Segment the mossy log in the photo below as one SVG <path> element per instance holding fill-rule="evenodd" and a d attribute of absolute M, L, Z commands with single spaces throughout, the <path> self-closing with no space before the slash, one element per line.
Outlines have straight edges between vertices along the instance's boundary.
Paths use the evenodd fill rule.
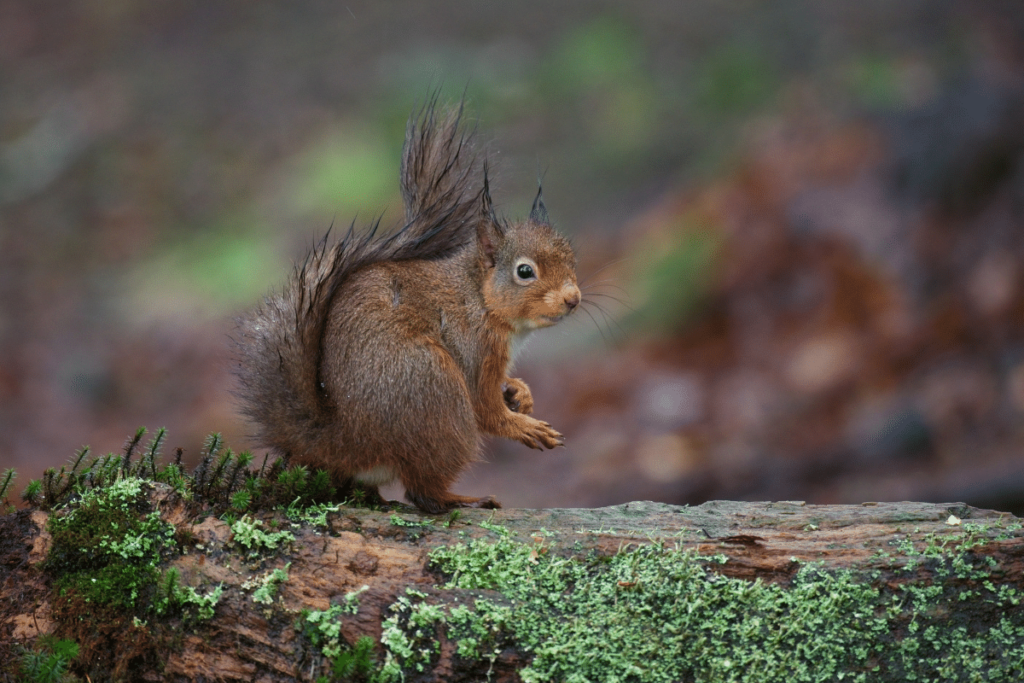
<path fill-rule="evenodd" d="M 84 680 L 255 681 L 329 680 L 477 681 L 554 680 L 682 681 L 983 680 L 1024 681 L 1024 534 L 1015 516 L 958 504 L 888 503 L 824 506 L 791 501 L 768 503 L 713 501 L 692 508 L 642 502 L 597 509 L 467 511 L 433 518 L 405 508 L 383 511 L 343 506 L 300 523 L 278 511 L 234 522 L 190 513 L 190 506 L 163 485 L 146 484 L 138 514 L 158 514 L 174 550 L 159 559 L 162 582 L 175 567 L 180 585 L 209 598 L 207 619 L 199 608 L 162 611 L 154 607 L 161 585 L 138 590 L 138 605 L 116 608 L 81 600 L 61 582 L 48 513 L 36 510 L 0 515 L 0 635 L 10 656 L 49 633 L 78 642 L 82 651 L 69 668 Z"/>

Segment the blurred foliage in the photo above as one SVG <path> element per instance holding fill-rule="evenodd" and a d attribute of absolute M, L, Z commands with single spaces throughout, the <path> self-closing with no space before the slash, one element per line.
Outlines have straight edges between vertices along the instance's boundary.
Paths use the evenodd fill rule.
<path fill-rule="evenodd" d="M 327 120 L 275 166 L 272 193 L 257 194 L 186 232 L 199 236 L 155 252 L 137 268 L 132 309 L 142 300 L 156 301 L 160 315 L 177 310 L 217 318 L 245 305 L 284 277 L 290 259 L 330 225 L 365 225 L 382 215 L 385 230 L 402 218 L 397 179 L 404 120 L 432 89 L 439 89 L 443 100 L 467 99 L 467 115 L 483 122 L 484 139 L 500 138 L 486 149 L 491 156 L 509 155 L 501 132 L 536 127 L 535 135 L 553 145 L 549 155 L 536 158 L 527 173 L 503 179 L 512 192 L 511 201 L 500 202 L 513 214 L 529 201 L 534 173 L 542 175 L 551 158 L 559 161 L 560 176 L 547 178 L 555 216 L 569 215 L 559 226 L 571 233 L 579 227 L 570 219 L 597 207 L 579 207 L 580 197 L 597 197 L 609 177 L 628 184 L 651 175 L 653 169 L 670 162 L 675 176 L 716 174 L 731 158 L 743 123 L 772 109 L 793 71 L 786 73 L 768 36 L 744 30 L 731 39 L 691 49 L 692 58 L 672 67 L 658 60 L 638 20 L 626 10 L 600 12 L 583 22 L 567 26 L 540 45 L 500 41 L 482 53 L 461 42 L 425 42 L 387 56 L 380 87 L 357 108 Z M 703 240 L 688 236 L 668 260 L 651 267 L 637 287 L 649 290 L 655 276 L 664 293 L 651 310 L 625 321 L 670 330 L 694 310 L 695 292 L 713 251 Z M 882 55 L 854 62 L 845 83 L 856 100 L 876 107 L 901 97 L 899 64 Z M 684 285 L 668 294 L 673 277 Z"/>
<path fill-rule="evenodd" d="M 590 313 L 533 342 L 582 346 L 590 324 L 657 336 L 670 345 L 700 312 L 710 283 L 728 265 L 715 221 L 665 217 L 665 203 L 685 204 L 704 187 L 726 185 L 787 228 L 836 169 L 857 169 L 861 155 L 892 155 L 878 192 L 854 183 L 845 213 L 819 209 L 823 231 L 837 218 L 862 217 L 839 241 L 875 239 L 861 235 L 905 219 L 902 206 L 870 201 L 879 197 L 973 210 L 998 192 L 1020 146 L 1017 106 L 990 88 L 958 88 L 961 83 L 1018 79 L 1022 17 L 1017 5 L 997 0 L 731 3 L 647 0 L 631 3 L 488 4 L 465 0 L 430 3 L 237 3 L 225 5 L 43 0 L 0 7 L 0 412 L 0 455 L 17 463 L 47 463 L 70 442 L 116 440 L 126 422 L 168 421 L 189 445 L 214 427 L 245 434 L 231 403 L 224 337 L 233 315 L 282 283 L 292 265 L 330 227 L 364 226 L 381 216 L 384 230 L 401 220 L 397 172 L 406 117 L 434 90 L 453 103 L 464 96 L 494 170 L 498 210 L 523 216 L 542 176 L 552 219 L 580 248 L 581 276 L 599 273 L 603 289 Z M 1014 291 L 1020 276 L 1013 268 L 985 263 L 960 278 L 980 292 Z M 813 299 L 818 258 L 782 250 L 803 293 Z M 768 163 L 784 170 L 751 175 L 751 151 L 776 141 Z M 949 288 L 950 268 L 912 273 L 926 290 Z M 831 140 L 820 129 L 838 130 L 855 121 L 874 130 L 868 137 Z M 737 367 L 737 382 L 758 415 L 761 377 L 744 377 Z M 872 251 L 867 271 L 904 256 Z M 635 418 L 623 409 L 614 430 L 620 439 Z M 759 286 L 722 296 L 763 296 Z M 723 222 L 751 220 L 725 211 Z M 908 238 L 885 237 L 905 249 Z"/>
<path fill-rule="evenodd" d="M 900 94 L 898 86 L 896 66 L 889 60 L 874 56 L 867 56 L 856 61 L 852 67 L 850 77 L 852 87 L 858 99 L 868 106 L 877 107 L 892 107 L 898 103 Z"/>
<path fill-rule="evenodd" d="M 336 213 L 341 223 L 349 223 L 349 216 L 361 215 L 366 222 L 382 211 L 389 201 L 397 205 L 399 164 L 396 142 L 389 143 L 380 132 L 360 126 L 346 126 L 339 128 L 304 151 L 296 165 L 298 169 L 291 183 L 291 201 L 299 212 Z"/>
<path fill-rule="evenodd" d="M 550 74 L 549 79 L 566 96 L 572 96 L 604 87 L 619 87 L 646 76 L 647 72 L 643 60 L 644 45 L 639 35 L 620 18 L 606 15 L 569 31 L 555 48 L 545 68 Z"/>
<path fill-rule="evenodd" d="M 236 220 L 240 225 L 233 229 L 211 224 L 207 232 L 183 239 L 176 244 L 161 248 L 154 256 L 138 265 L 131 274 L 125 305 L 131 309 L 135 321 L 152 321 L 161 317 L 188 317 L 215 318 L 251 304 L 265 294 L 275 282 L 267 278 L 267 273 L 283 273 L 289 264 L 279 248 L 257 221 L 245 222 Z"/>
<path fill-rule="evenodd" d="M 651 80 L 643 43 L 636 31 L 620 18 L 609 15 L 599 18 L 568 33 L 539 70 L 537 90 L 549 97 L 584 103 L 586 109 L 582 114 L 588 136 L 588 151 L 598 162 L 614 163 L 622 154 L 642 149 L 649 143 L 655 130 L 659 96 Z"/>
<path fill-rule="evenodd" d="M 731 43 L 713 52 L 699 67 L 694 82 L 694 108 L 696 113 L 721 123 L 720 116 L 750 115 L 768 102 L 778 91 L 780 82 L 768 54 L 756 49 L 756 45 L 744 43 Z"/>
<path fill-rule="evenodd" d="M 711 284 L 717 259 L 720 253 L 721 241 L 714 226 L 710 225 L 703 219 L 689 215 L 678 217 L 674 225 L 662 226 L 664 234 L 654 238 L 649 238 L 635 250 L 633 271 L 636 282 L 634 288 L 637 294 L 636 306 L 625 322 L 651 332 L 666 334 L 677 332 L 681 322 L 691 319 L 697 312 Z"/>

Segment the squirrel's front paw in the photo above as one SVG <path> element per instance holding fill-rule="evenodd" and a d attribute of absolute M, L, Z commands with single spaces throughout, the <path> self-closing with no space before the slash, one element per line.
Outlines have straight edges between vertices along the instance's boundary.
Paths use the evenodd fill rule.
<path fill-rule="evenodd" d="M 503 398 L 506 405 L 511 411 L 526 415 L 532 414 L 534 403 L 529 387 L 520 379 L 514 378 L 507 378 L 502 385 Z"/>
<path fill-rule="evenodd" d="M 517 438 L 520 442 L 529 447 L 540 450 L 553 448 L 564 445 L 564 437 L 547 423 L 531 418 L 525 418 L 521 433 Z"/>

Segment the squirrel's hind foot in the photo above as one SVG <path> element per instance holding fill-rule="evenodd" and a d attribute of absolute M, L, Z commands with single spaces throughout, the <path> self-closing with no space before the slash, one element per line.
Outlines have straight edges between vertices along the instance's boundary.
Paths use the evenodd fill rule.
<path fill-rule="evenodd" d="M 487 496 L 474 499 L 470 498 L 466 500 L 468 502 L 460 503 L 459 507 L 490 509 L 499 509 L 502 507 L 501 503 L 492 496 Z"/>
<path fill-rule="evenodd" d="M 431 514 L 440 514 L 456 508 L 471 508 L 498 509 L 503 506 L 492 496 L 477 498 L 447 493 L 437 497 L 407 491 L 405 497 L 418 508 L 424 512 Z"/>

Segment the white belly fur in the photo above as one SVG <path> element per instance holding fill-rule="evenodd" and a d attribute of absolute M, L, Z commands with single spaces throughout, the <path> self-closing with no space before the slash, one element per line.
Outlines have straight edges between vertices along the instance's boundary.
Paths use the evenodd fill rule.
<path fill-rule="evenodd" d="M 527 339 L 531 330 L 523 330 L 512 335 L 510 339 L 509 352 L 509 361 L 506 374 L 510 375 L 514 366 L 516 359 L 525 347 Z"/>

